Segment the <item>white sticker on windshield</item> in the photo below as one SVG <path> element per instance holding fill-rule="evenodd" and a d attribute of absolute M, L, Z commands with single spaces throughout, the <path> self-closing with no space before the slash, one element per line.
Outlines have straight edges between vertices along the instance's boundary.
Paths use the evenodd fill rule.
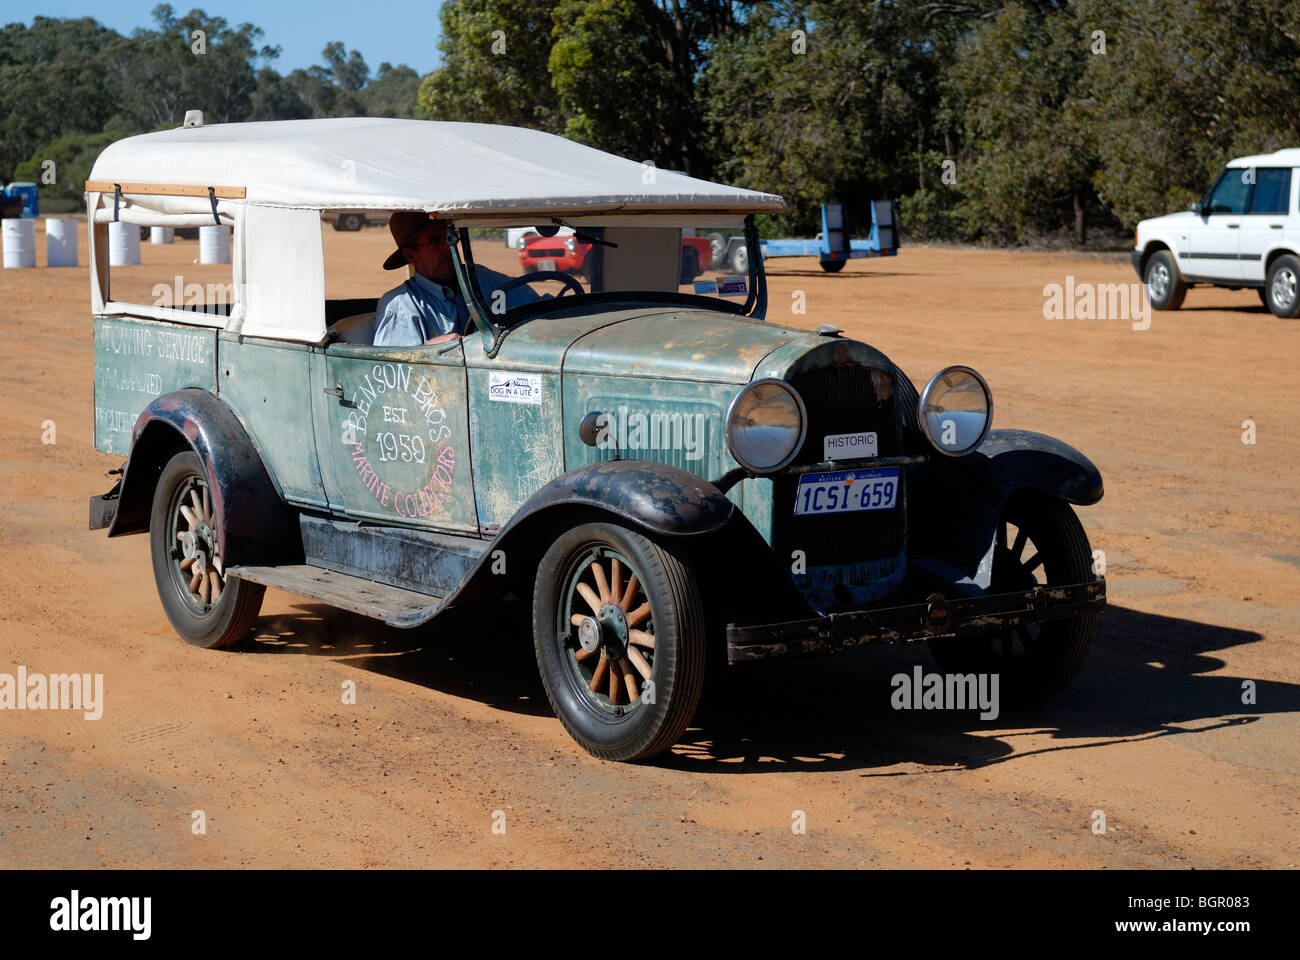
<path fill-rule="evenodd" d="M 542 403 L 542 376 L 538 374 L 502 372 L 489 372 L 489 399 L 493 401 L 539 405 Z"/>
<path fill-rule="evenodd" d="M 742 276 L 724 276 L 719 279 L 718 284 L 718 295 L 739 294 L 745 294 L 747 289 L 746 277 Z"/>

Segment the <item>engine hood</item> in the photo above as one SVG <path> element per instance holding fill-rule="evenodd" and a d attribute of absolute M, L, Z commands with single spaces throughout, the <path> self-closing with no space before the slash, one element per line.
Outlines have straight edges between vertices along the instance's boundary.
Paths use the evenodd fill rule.
<path fill-rule="evenodd" d="M 1200 217 L 1190 211 L 1183 211 L 1140 221 L 1137 226 L 1139 233 L 1144 233 L 1148 231 L 1167 231 L 1185 229 L 1201 221 Z"/>
<path fill-rule="evenodd" d="M 800 352 L 826 343 L 826 339 L 813 333 L 707 310 L 669 308 L 638 311 L 620 320 L 589 331 L 575 339 L 563 359 L 563 374 L 612 375 L 720 383 L 746 384 L 762 361 L 777 350 Z"/>

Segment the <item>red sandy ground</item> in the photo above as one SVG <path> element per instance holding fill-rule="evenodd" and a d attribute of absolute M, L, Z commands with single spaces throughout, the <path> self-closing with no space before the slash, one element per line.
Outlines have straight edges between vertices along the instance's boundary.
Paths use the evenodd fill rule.
<path fill-rule="evenodd" d="M 1300 566 L 1296 376 L 1300 322 L 1273 319 L 1250 292 L 1193 290 L 1181 312 L 1158 314 L 1142 333 L 1125 320 L 1044 320 L 1045 283 L 1134 281 L 1125 257 L 909 248 L 893 259 L 851 262 L 841 275 L 824 275 L 811 259 L 769 261 L 773 320 L 809 328 L 828 321 L 883 350 L 921 382 L 944 363 L 968 363 L 986 375 L 996 398 L 996 423 L 1056 434 L 1095 458 L 1105 477 L 1106 499 L 1080 512 L 1094 547 L 1106 550 L 1110 605 L 1082 674 L 1049 705 L 992 720 L 889 709 L 890 675 L 930 661 L 925 647 L 860 651 L 828 659 L 758 668 L 716 726 L 692 729 L 671 754 L 648 766 L 605 763 L 580 752 L 551 715 L 537 676 L 527 626 L 517 613 L 477 610 L 411 635 L 271 590 L 246 652 L 205 652 L 178 641 L 159 608 L 145 537 L 110 540 L 86 529 L 87 498 L 112 486 L 104 473 L 121 462 L 92 447 L 92 352 L 84 230 L 81 269 L 3 270 L 0 280 L 0 671 L 103 672 L 108 706 L 98 722 L 57 712 L 0 712 L 0 866 L 372 866 L 1289 867 L 1300 861 L 1297 631 Z M 377 295 L 396 281 L 376 267 L 389 248 L 386 230 L 325 234 L 331 295 Z M 114 273 L 143 280 L 176 271 L 203 282 L 194 241 L 143 250 L 147 266 Z M 806 292 L 807 314 L 788 313 L 794 290 Z M 357 682 L 357 705 L 341 704 L 343 681 Z M 1242 444 L 1242 421 L 1256 420 L 1257 444 Z M 192 811 L 206 812 L 206 835 L 191 832 Z M 1256 681 L 1257 704 L 1241 703 L 1245 679 Z M 44 420 L 56 421 L 57 443 L 42 444 Z M 795 810 L 805 813 L 807 834 L 791 832 Z M 1091 831 L 1095 810 L 1104 811 L 1108 833 Z M 505 811 L 505 835 L 491 832 L 496 810 Z"/>

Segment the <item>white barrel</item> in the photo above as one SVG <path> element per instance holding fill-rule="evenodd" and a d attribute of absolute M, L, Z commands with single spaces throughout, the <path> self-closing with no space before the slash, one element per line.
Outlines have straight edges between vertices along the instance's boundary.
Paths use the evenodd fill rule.
<path fill-rule="evenodd" d="M 205 264 L 231 263 L 231 227 L 223 225 L 200 226 L 200 263 Z"/>
<path fill-rule="evenodd" d="M 2 236 L 4 268 L 36 267 L 35 232 L 35 220 L 31 218 L 0 219 Z"/>
<path fill-rule="evenodd" d="M 154 226 L 150 228 L 150 241 L 152 245 L 172 244 L 174 240 L 174 228 L 169 227 Z"/>
<path fill-rule="evenodd" d="M 118 221 L 109 223 L 109 242 L 110 266 L 125 266 L 141 264 L 140 239 L 140 226 Z"/>
<path fill-rule="evenodd" d="M 75 267 L 79 265 L 79 232 L 80 220 L 75 218 L 46 219 L 45 224 L 47 267 Z"/>

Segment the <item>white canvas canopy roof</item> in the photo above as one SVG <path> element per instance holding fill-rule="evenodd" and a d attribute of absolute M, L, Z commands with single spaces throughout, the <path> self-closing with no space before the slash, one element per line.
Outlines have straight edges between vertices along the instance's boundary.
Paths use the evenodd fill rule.
<path fill-rule="evenodd" d="M 707 209 L 745 214 L 781 211 L 784 203 L 779 196 L 717 184 L 625 159 L 541 131 L 497 125 L 376 118 L 344 118 L 225 124 L 177 129 L 131 137 L 112 144 L 97 158 L 90 181 L 243 187 L 247 205 L 325 209 L 406 209 L 469 214 L 501 213 L 658 212 Z M 200 213 L 204 205 L 191 202 L 181 206 Z"/>
<path fill-rule="evenodd" d="M 179 322 L 223 327 L 230 332 L 318 343 L 325 337 L 323 263 L 320 212 L 327 210 L 418 210 L 488 225 L 592 214 L 647 223 L 658 217 L 707 216 L 709 221 L 738 227 L 743 215 L 780 211 L 785 204 L 778 196 L 713 183 L 615 156 L 544 132 L 498 125 L 375 118 L 343 118 L 227 124 L 179 128 L 127 138 L 110 145 L 96 160 L 86 186 L 90 236 L 92 310 L 97 314 L 147 316 Z M 116 220 L 146 226 L 192 227 L 219 224 L 233 227 L 232 273 L 235 298 L 228 317 L 112 300 L 107 265 L 107 223 Z"/>

